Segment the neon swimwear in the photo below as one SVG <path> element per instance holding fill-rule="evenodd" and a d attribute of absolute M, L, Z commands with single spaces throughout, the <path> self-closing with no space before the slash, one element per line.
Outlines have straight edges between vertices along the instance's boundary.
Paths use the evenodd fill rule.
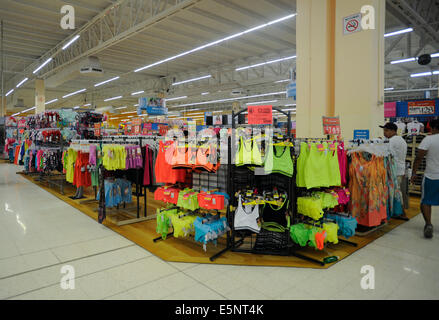
<path fill-rule="evenodd" d="M 253 210 L 251 206 L 247 206 L 246 205 L 244 209 L 242 203 L 241 194 L 239 197 L 238 206 L 235 212 L 234 225 L 234 230 L 249 230 L 259 234 L 260 230 L 260 227 L 257 222 L 257 219 L 259 219 L 259 205 L 255 205 Z"/>

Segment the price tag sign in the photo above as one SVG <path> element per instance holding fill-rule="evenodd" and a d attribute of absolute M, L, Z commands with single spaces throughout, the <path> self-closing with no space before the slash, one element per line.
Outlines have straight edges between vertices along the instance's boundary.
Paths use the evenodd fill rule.
<path fill-rule="evenodd" d="M 326 135 L 341 135 L 340 120 L 338 116 L 336 117 L 322 117 L 323 125 L 323 133 Z"/>
<path fill-rule="evenodd" d="M 248 106 L 248 124 L 272 124 L 272 105 L 261 105 L 259 106 Z"/>
<path fill-rule="evenodd" d="M 135 126 L 141 125 L 141 118 L 136 118 L 132 120 L 132 124 Z"/>
<path fill-rule="evenodd" d="M 140 134 L 140 125 L 135 125 L 133 128 L 133 134 L 137 135 Z"/>
<path fill-rule="evenodd" d="M 101 127 L 100 123 L 95 123 L 94 126 L 94 135 L 96 136 L 100 136 L 101 134 Z"/>

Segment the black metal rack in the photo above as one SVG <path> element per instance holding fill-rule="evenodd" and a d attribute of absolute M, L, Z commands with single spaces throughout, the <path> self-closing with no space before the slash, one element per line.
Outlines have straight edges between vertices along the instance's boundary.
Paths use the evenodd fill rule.
<path fill-rule="evenodd" d="M 233 216 L 231 205 L 227 206 L 227 218 L 231 231 L 227 233 L 227 243 L 226 248 L 217 253 L 209 259 L 213 261 L 226 252 L 230 250 L 234 252 L 287 256 L 292 256 L 321 265 L 325 264 L 324 262 L 302 254 L 297 251 L 301 248 L 292 241 L 289 234 L 289 230 L 285 231 L 288 244 L 284 250 L 268 251 L 254 250 L 253 244 L 251 241 L 251 248 L 240 248 L 244 243 L 246 237 L 254 235 L 250 232 L 244 234 L 233 229 L 234 221 L 234 214 Z M 228 193 L 231 199 L 235 199 L 235 171 L 236 167 L 232 164 L 232 153 L 233 153 L 231 141 L 235 141 L 235 133 L 232 129 L 232 135 L 228 141 Z M 288 198 L 290 202 L 290 207 L 289 212 L 290 218 L 293 222 L 297 212 L 296 189 L 295 185 L 296 175 L 296 165 L 295 167 L 293 177 L 288 180 L 288 185 L 285 189 L 287 190 Z M 287 138 L 292 140 L 291 131 L 291 112 L 286 112 L 276 107 L 272 108 L 287 116 Z M 236 125 L 235 118 L 247 110 L 245 107 L 236 113 L 232 110 L 232 128 L 235 129 Z"/>

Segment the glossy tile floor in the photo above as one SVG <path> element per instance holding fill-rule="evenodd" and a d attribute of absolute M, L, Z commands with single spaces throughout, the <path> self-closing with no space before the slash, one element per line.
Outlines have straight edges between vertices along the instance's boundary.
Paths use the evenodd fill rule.
<path fill-rule="evenodd" d="M 437 226 L 432 240 L 423 239 L 423 219 L 420 215 L 330 268 L 326 270 L 312 269 L 191 264 L 166 262 L 93 220 L 15 173 L 19 168 L 9 164 L 0 164 L 0 299 L 258 299 L 439 299 L 439 210 L 435 207 L 433 223 Z M 75 274 L 75 288 L 64 290 L 60 285 L 62 277 L 61 268 L 66 265 L 73 266 Z M 362 277 L 361 268 L 366 265 L 374 266 L 375 288 L 366 290 L 361 287 Z"/>

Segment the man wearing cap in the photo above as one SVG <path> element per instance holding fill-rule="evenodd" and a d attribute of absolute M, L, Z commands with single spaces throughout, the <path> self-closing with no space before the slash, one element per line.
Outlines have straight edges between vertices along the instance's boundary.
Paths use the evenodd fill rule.
<path fill-rule="evenodd" d="M 403 200 L 404 206 L 408 204 L 407 191 L 407 184 L 405 176 L 406 165 L 405 164 L 407 153 L 407 143 L 402 137 L 397 135 L 398 128 L 396 124 L 390 122 L 380 127 L 384 129 L 384 135 L 389 141 L 390 151 L 394 158 L 396 163 L 398 179 L 398 183 L 402 192 L 403 196 Z M 405 210 L 403 215 L 405 217 Z"/>

